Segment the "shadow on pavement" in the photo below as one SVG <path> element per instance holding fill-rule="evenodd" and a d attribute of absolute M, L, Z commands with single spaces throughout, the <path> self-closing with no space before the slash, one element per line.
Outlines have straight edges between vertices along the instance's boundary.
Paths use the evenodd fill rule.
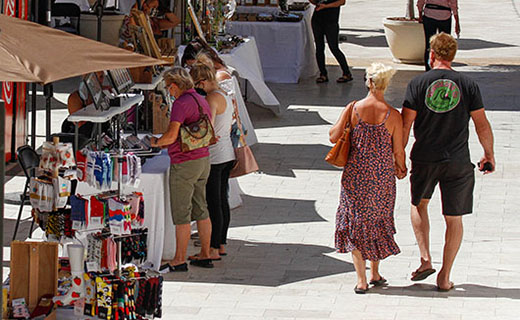
<path fill-rule="evenodd" d="M 323 125 L 329 124 L 329 122 L 323 119 L 317 111 L 309 111 L 306 107 L 289 109 L 284 112 L 283 116 L 275 118 L 272 118 L 272 113 L 264 115 L 252 110 L 248 104 L 248 110 L 250 115 L 254 114 L 253 118 L 255 129 L 279 127 L 298 126 Z M 261 108 L 260 106 L 255 108 Z"/>
<path fill-rule="evenodd" d="M 228 284 L 249 285 L 273 287 L 354 271 L 353 264 L 327 256 L 326 254 L 334 252 L 334 249 L 325 246 L 300 244 L 249 242 L 245 241 L 231 240 L 227 244 L 228 255 L 223 257 L 222 261 L 214 261 L 214 269 L 206 269 L 190 266 L 188 273 L 170 273 L 164 275 L 166 281 L 177 281 Z"/>
<path fill-rule="evenodd" d="M 340 76 L 341 72 L 339 66 L 327 66 L 329 73 L 329 83 L 316 84 L 313 78 L 301 80 L 299 84 L 268 84 L 278 98 L 285 112 L 281 114 L 279 122 L 283 124 L 289 122 L 286 117 L 299 115 L 294 113 L 285 114 L 288 106 L 332 106 L 343 107 L 350 101 L 365 98 L 367 91 L 363 80 L 364 74 L 364 69 L 353 69 L 354 81 L 344 84 L 337 84 L 334 79 Z M 509 111 L 517 110 L 520 103 L 520 97 L 516 90 L 511 90 L 511 84 L 520 82 L 520 65 L 509 65 L 469 66 L 455 61 L 455 69 L 475 80 L 479 85 L 486 109 L 491 110 Z M 416 76 L 425 72 L 421 70 L 398 70 L 393 78 L 385 95 L 387 102 L 394 107 L 401 108 L 408 83 Z M 258 119 L 253 116 L 253 124 L 264 122 L 263 118 Z M 291 119 L 291 126 L 299 122 Z M 269 127 L 266 117 L 264 127 Z M 464 71 L 471 67 L 477 70 Z"/>
<path fill-rule="evenodd" d="M 438 292 L 435 285 L 429 284 L 412 284 L 414 285 L 400 287 L 398 286 L 386 286 L 378 288 L 371 288 L 369 292 L 373 294 L 396 296 L 425 297 L 435 297 L 439 298 L 458 297 L 481 298 L 508 298 L 517 300 L 520 299 L 520 288 L 503 288 L 493 287 L 475 284 L 456 284 L 454 289 L 448 292 Z"/>
<path fill-rule="evenodd" d="M 293 170 L 332 170 L 337 171 L 342 170 L 329 164 L 323 160 L 332 147 L 321 144 L 288 144 L 266 143 L 259 143 L 252 146 L 255 156 L 261 171 L 265 174 L 288 177 L 295 177 Z"/>
<path fill-rule="evenodd" d="M 350 43 L 365 47 L 376 47 L 383 48 L 388 47 L 384 33 L 384 29 L 364 29 L 340 28 L 340 32 L 339 39 L 340 43 Z M 462 38 L 458 40 L 458 50 L 474 50 L 495 48 L 516 47 L 516 45 L 471 38 Z M 368 34 L 379 33 L 383 35 L 375 35 L 365 36 L 362 34 Z"/>
<path fill-rule="evenodd" d="M 275 198 L 255 197 L 247 195 L 241 195 L 244 205 L 233 210 L 231 214 L 232 216 L 230 227 L 236 227 L 292 223 L 318 222 L 327 221 L 318 214 L 315 208 L 315 200 L 303 200 L 291 199 Z"/>
<path fill-rule="evenodd" d="M 514 45 L 503 43 L 489 41 L 478 39 L 472 39 L 462 38 L 458 40 L 458 50 L 474 50 L 494 48 L 515 47 L 517 47 Z"/>
<path fill-rule="evenodd" d="M 344 34 L 340 34 L 339 39 L 339 43 L 348 43 L 357 45 L 365 47 L 378 48 L 383 48 L 388 47 L 385 36 L 363 36 L 348 34 L 350 35 Z"/>
<path fill-rule="evenodd" d="M 354 32 L 365 33 L 383 33 L 384 35 L 384 29 L 365 29 L 347 28 L 341 28 L 340 26 L 340 31 Z"/>

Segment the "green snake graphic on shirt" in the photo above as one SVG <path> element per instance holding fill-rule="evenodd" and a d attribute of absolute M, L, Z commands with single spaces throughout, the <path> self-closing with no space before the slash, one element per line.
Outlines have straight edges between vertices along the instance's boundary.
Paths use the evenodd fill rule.
<path fill-rule="evenodd" d="M 460 89 L 454 81 L 446 79 L 438 79 L 431 84 L 428 88 L 426 93 L 425 102 L 426 106 L 432 111 L 438 113 L 444 113 L 452 110 L 459 104 L 460 100 Z"/>

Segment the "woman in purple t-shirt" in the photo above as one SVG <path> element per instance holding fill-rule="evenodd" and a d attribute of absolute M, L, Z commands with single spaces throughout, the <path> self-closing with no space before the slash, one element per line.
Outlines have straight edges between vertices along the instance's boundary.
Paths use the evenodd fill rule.
<path fill-rule="evenodd" d="M 169 93 L 176 98 L 172 106 L 170 122 L 168 129 L 160 138 L 151 138 L 151 144 L 155 147 L 167 147 L 171 162 L 170 171 L 170 194 L 171 212 L 176 231 L 176 251 L 174 259 L 160 268 L 161 272 L 167 269 L 172 272 L 188 270 L 186 261 L 187 249 L 190 236 L 190 221 L 196 221 L 201 243 L 201 250 L 196 259 L 191 261 L 192 265 L 208 268 L 213 267 L 210 257 L 211 224 L 206 202 L 205 189 L 210 170 L 209 153 L 208 147 L 201 148 L 186 152 L 181 151 L 179 135 L 181 125 L 195 122 L 200 119 L 199 104 L 204 112 L 211 118 L 210 108 L 206 100 L 193 89 L 194 85 L 191 76 L 182 68 L 177 67 L 167 72 L 164 77 Z"/>

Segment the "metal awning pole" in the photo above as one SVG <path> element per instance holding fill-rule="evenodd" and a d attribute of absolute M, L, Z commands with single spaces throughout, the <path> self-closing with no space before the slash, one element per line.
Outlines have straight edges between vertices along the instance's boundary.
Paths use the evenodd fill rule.
<path fill-rule="evenodd" d="M 32 83 L 31 86 L 32 91 L 31 108 L 31 147 L 36 151 L 36 127 L 37 107 L 37 103 L 36 105 L 37 97 L 37 92 L 36 83 Z M 39 23 L 39 0 L 34 0 L 33 3 L 33 12 L 32 16 L 34 22 Z"/>
<path fill-rule="evenodd" d="M 51 99 L 53 95 L 53 88 L 52 84 L 46 84 L 48 85 L 44 85 L 44 93 L 46 100 L 46 141 L 51 141 Z"/>
<path fill-rule="evenodd" d="M 30 85 L 32 86 L 32 92 L 31 105 L 32 109 L 31 115 L 32 113 L 31 120 L 31 145 L 34 150 L 36 150 L 36 119 L 37 113 L 36 98 L 37 100 L 36 84 L 34 83 Z"/>
<path fill-rule="evenodd" d="M 0 241 L 1 245 L 0 256 L 0 260 L 2 264 L 0 268 L 0 279 L 3 284 L 3 265 L 4 257 L 3 259 L 4 239 L 4 192 L 5 170 L 5 106 L 3 102 L 0 106 Z M 3 302 L 3 295 L 0 295 L 0 306 Z"/>
<path fill-rule="evenodd" d="M 101 42 L 102 30 L 102 20 L 105 2 L 104 0 L 98 0 L 97 5 L 97 35 L 96 39 Z"/>

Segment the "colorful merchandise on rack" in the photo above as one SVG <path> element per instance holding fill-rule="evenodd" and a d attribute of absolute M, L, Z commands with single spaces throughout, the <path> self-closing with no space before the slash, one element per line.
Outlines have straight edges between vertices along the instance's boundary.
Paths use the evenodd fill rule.
<path fill-rule="evenodd" d="M 90 186 L 100 190 L 109 190 L 112 186 L 112 182 L 118 182 L 120 173 L 117 161 L 113 161 L 113 154 L 106 153 L 101 151 L 91 151 L 84 149 L 75 153 L 78 160 L 77 173 L 78 181 L 85 182 Z M 132 153 L 122 154 L 122 177 L 121 181 L 123 185 L 127 185 L 137 187 L 140 181 L 139 178 L 142 172 L 141 167 L 141 162 L 139 157 Z"/>

